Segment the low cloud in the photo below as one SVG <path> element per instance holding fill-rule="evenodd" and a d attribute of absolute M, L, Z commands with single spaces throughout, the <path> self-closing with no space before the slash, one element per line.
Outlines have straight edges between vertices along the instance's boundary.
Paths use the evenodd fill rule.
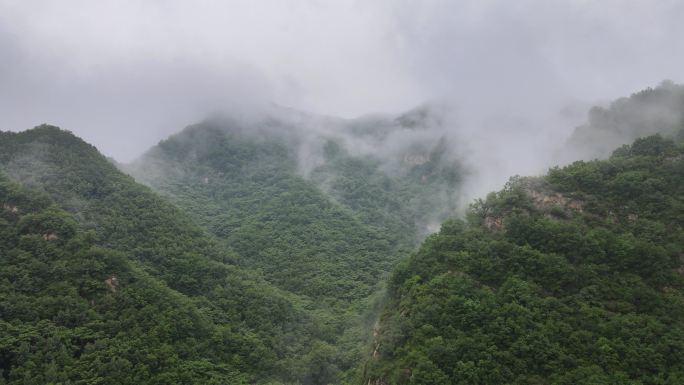
<path fill-rule="evenodd" d="M 159 140 L 216 111 L 242 112 L 273 103 L 312 113 L 349 118 L 377 112 L 394 115 L 434 100 L 450 108 L 448 124 L 441 127 L 474 166 L 487 166 L 476 193 L 498 186 L 508 174 L 541 172 L 552 161 L 550 148 L 566 139 L 573 127 L 584 122 L 588 107 L 670 79 L 684 80 L 683 4 L 676 1 L 562 1 L 553 3 L 529 0 L 517 2 L 497 1 L 339 1 L 197 1 L 29 1 L 0 0 L 0 130 L 22 130 L 45 121 L 69 129 L 120 161 L 130 161 Z"/>

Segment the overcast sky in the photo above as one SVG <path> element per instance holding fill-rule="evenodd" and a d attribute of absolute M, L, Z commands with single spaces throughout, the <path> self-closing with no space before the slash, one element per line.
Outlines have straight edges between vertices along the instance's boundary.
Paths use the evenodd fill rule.
<path fill-rule="evenodd" d="M 531 119 L 541 111 L 555 113 L 568 105 L 606 101 L 670 79 L 684 81 L 684 1 L 632 0 L 571 1 L 409 0 L 308 1 L 288 0 L 182 1 L 0 0 L 0 130 L 22 130 L 46 122 L 71 130 L 117 160 L 128 161 L 159 140 L 215 110 L 242 109 L 268 101 L 310 112 L 348 117 L 375 112 L 398 112 L 430 100 L 449 100 L 470 123 L 485 131 L 488 116 L 499 115 L 512 119 Z"/>

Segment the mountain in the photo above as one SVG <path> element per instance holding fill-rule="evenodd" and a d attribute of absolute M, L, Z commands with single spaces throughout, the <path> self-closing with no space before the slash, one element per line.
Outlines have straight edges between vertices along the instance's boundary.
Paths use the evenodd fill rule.
<path fill-rule="evenodd" d="M 420 227 L 439 208 L 448 213 L 449 205 L 439 205 L 435 198 L 442 192 L 436 186 L 449 185 L 451 195 L 456 194 L 459 178 L 458 169 L 448 169 L 439 163 L 447 150 L 439 138 L 428 138 L 432 141 L 424 144 L 415 139 L 410 143 L 419 154 L 410 159 L 409 152 L 393 154 L 392 158 L 350 153 L 349 140 L 363 141 L 368 145 L 387 143 L 389 135 L 399 130 L 376 118 L 372 124 L 356 122 L 337 123 L 326 132 L 310 128 L 322 123 L 313 117 L 298 115 L 296 120 L 280 111 L 255 122 L 209 121 L 190 127 L 162 142 L 125 170 L 169 198 L 211 233 L 231 246 L 243 258 L 240 263 L 263 270 L 269 280 L 289 291 L 318 299 L 347 301 L 369 296 L 382 273 L 388 271 L 399 249 L 413 247 L 419 239 Z M 387 168 L 403 166 L 402 173 Z M 414 163 L 402 164 L 404 155 Z M 374 141 L 366 137 L 377 136 Z"/>
<path fill-rule="evenodd" d="M 47 195 L 22 188 L 1 175 L 0 180 L 0 199 L 3 205 L 0 214 L 0 260 L 4 268 L 0 270 L 0 311 L 1 315 L 0 364 L 2 383 L 66 384 L 72 383 L 125 384 L 164 382 L 183 383 L 219 383 L 228 379 L 233 383 L 246 383 L 249 378 L 240 369 L 243 365 L 237 355 L 248 351 L 249 340 L 240 337 L 231 328 L 214 325 L 209 314 L 191 301 L 148 274 L 125 254 L 97 245 L 94 234 L 80 229 L 75 218 L 57 207 Z M 235 345 L 198 343 L 218 339 L 231 340 Z"/>
<path fill-rule="evenodd" d="M 388 303 L 376 328 L 373 354 L 365 369 L 365 382 L 376 384 L 634 384 L 681 384 L 684 380 L 684 145 L 658 135 L 638 139 L 631 145 L 620 147 L 608 160 L 579 161 L 562 168 L 553 168 L 544 177 L 512 178 L 503 190 L 473 204 L 465 219 L 445 221 L 439 233 L 429 237 L 416 253 L 401 263 L 390 279 Z"/>
<path fill-rule="evenodd" d="M 408 234 L 409 244 L 414 247 L 427 234 L 435 231 L 442 221 L 459 213 L 463 183 L 472 171 L 467 169 L 456 147 L 447 134 L 449 128 L 444 121 L 444 112 L 435 106 L 424 106 L 392 118 L 360 118 L 349 122 L 342 130 L 347 135 L 327 139 L 323 147 L 323 161 L 309 173 L 309 178 L 338 202 L 358 214 L 365 223 L 405 240 Z"/>
<path fill-rule="evenodd" d="M 615 100 L 607 107 L 594 107 L 589 111 L 587 124 L 577 127 L 558 156 L 564 161 L 573 161 L 579 159 L 607 158 L 616 147 L 629 143 L 640 137 L 656 134 L 667 136 L 681 135 L 684 124 L 684 85 L 679 85 L 669 81 L 664 81 L 658 87 L 645 89 L 630 96 Z"/>
<path fill-rule="evenodd" d="M 2 179 L 12 193 L 3 197 L 3 251 L 3 266 L 12 266 L 14 270 L 3 271 L 3 329 L 7 331 L 0 350 L 4 381 L 41 383 L 45 367 L 67 383 L 257 383 L 323 383 L 337 375 L 337 352 L 330 347 L 331 326 L 308 309 L 310 304 L 267 283 L 261 273 L 237 266 L 238 256 L 197 225 L 178 208 L 120 171 L 91 146 L 70 133 L 51 126 L 42 126 L 20 133 L 0 133 L 0 168 L 11 180 Z M 36 193 L 40 203 L 25 204 Z M 121 376 L 106 374 L 121 371 Z M 60 362 L 73 363 L 65 367 Z"/>
<path fill-rule="evenodd" d="M 219 117 L 191 127 L 159 144 L 133 165 L 116 165 L 70 132 L 46 124 L 20 133 L 0 132 L 0 169 L 6 183 L 25 196 L 41 196 L 52 211 L 38 219 L 50 224 L 52 214 L 69 219 L 69 237 L 38 229 L 34 238 L 48 245 L 62 245 L 62 237 L 75 245 L 54 251 L 48 263 L 41 251 L 14 247 L 25 237 L 21 225 L 30 211 L 13 211 L 13 198 L 5 198 L 11 214 L 12 239 L 6 238 L 7 263 L 19 269 L 10 273 L 34 277 L 36 291 L 14 292 L 17 281 L 11 277 L 2 290 L 8 301 L 3 322 L 10 337 L 0 350 L 3 360 L 1 377 L 8 383 L 52 381 L 42 377 L 47 366 L 59 381 L 103 383 L 155 383 L 167 381 L 182 383 L 335 383 L 351 381 L 370 338 L 374 307 L 383 290 L 383 280 L 398 259 L 408 254 L 425 233 L 427 224 L 454 207 L 430 204 L 456 195 L 460 178 L 457 162 L 433 128 L 435 114 L 424 108 L 395 118 L 369 117 L 351 121 L 311 116 L 283 109 L 256 121 L 238 121 Z M 49 348 L 25 361 L 19 353 L 21 349 L 35 350 L 34 340 L 16 339 L 22 330 L 39 330 L 49 325 L 63 334 L 64 361 L 52 361 Z M 50 304 L 42 314 L 32 311 L 52 296 L 63 297 L 88 317 L 64 325 L 55 318 L 64 306 Z M 33 260 L 47 263 L 42 269 L 92 263 L 91 258 L 102 261 L 81 275 L 36 274 Z M 109 366 L 120 368 L 127 375 L 118 377 L 103 374 Z M 146 187 L 117 168 L 121 167 L 152 188 Z M 372 144 L 363 150 L 352 144 L 364 141 Z M 90 357 L 82 354 L 95 345 L 99 349 Z M 82 286 L 87 281 L 90 291 L 73 288 Z M 113 324 L 103 331 L 99 323 Z M 21 254 L 25 260 L 8 259 Z"/>
<path fill-rule="evenodd" d="M 355 368 L 363 358 L 363 347 L 368 343 L 372 322 L 367 316 L 383 286 L 384 279 L 399 258 L 408 254 L 421 238 L 428 218 L 436 220 L 439 211 L 447 215 L 454 205 L 437 205 L 458 192 L 459 168 L 454 168 L 442 139 L 429 132 L 421 132 L 427 111 L 409 122 L 407 117 L 361 119 L 352 122 L 311 116 L 286 110 L 278 109 L 255 120 L 240 120 L 217 117 L 189 127 L 161 142 L 133 164 L 123 166 L 124 170 L 168 199 L 222 244 L 234 252 L 236 265 L 261 272 L 267 282 L 305 302 L 310 310 L 324 319 L 340 357 L 337 367 L 345 372 Z M 413 135 L 405 151 L 379 156 L 377 151 L 408 131 Z M 357 152 L 351 141 L 362 141 L 373 148 Z"/>
<path fill-rule="evenodd" d="M 617 147 L 629 139 L 634 143 L 618 148 L 608 159 L 574 163 L 539 177 L 513 177 L 503 190 L 477 202 L 462 216 L 464 187 L 479 170 L 462 152 L 465 135 L 450 133 L 446 110 L 429 104 L 396 116 L 380 115 L 343 119 L 311 115 L 275 106 L 257 114 L 215 115 L 160 142 L 132 164 L 117 164 L 71 133 L 46 124 L 20 133 L 0 132 L 0 264 L 0 384 L 52 383 L 73 384 L 300 384 L 615 383 L 673 384 L 682 382 L 682 309 L 683 182 L 680 86 L 666 83 L 592 112 L 588 124 L 577 129 L 567 146 L 567 155 L 605 157 L 594 145 Z"/>

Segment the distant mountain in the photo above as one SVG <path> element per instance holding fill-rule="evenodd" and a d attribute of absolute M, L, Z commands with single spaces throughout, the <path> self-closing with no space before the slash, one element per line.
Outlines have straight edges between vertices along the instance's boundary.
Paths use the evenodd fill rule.
<path fill-rule="evenodd" d="M 353 214 L 336 203 L 297 173 L 296 155 L 275 133 L 273 137 L 255 137 L 207 123 L 190 127 L 155 147 L 131 170 L 137 179 L 145 182 L 166 196 L 217 238 L 237 252 L 240 264 L 263 271 L 266 279 L 286 290 L 327 304 L 340 302 L 346 305 L 372 294 L 382 272 L 389 270 L 396 250 L 388 239 L 359 221 Z"/>
<path fill-rule="evenodd" d="M 154 147 L 136 162 L 125 169 L 137 178 L 166 196 L 204 228 L 235 251 L 243 265 L 263 271 L 266 279 L 285 290 L 327 303 L 349 303 L 369 296 L 377 290 L 376 285 L 398 257 L 416 244 L 428 219 L 437 220 L 440 211 L 447 216 L 453 213 L 460 175 L 455 161 L 449 162 L 444 140 L 431 131 L 433 127 L 425 126 L 425 132 L 419 131 L 430 113 L 423 111 L 412 117 L 359 119 L 354 121 L 331 120 L 280 109 L 250 121 L 219 118 L 189 127 Z M 410 130 L 413 136 L 400 138 L 401 146 L 391 144 L 399 136 L 405 135 Z M 361 149 L 354 142 L 363 142 L 367 148 Z"/>
<path fill-rule="evenodd" d="M 613 101 L 608 107 L 594 107 L 589 112 L 587 124 L 577 127 L 559 156 L 564 161 L 572 161 L 579 159 L 607 158 L 615 148 L 621 145 L 630 143 L 640 137 L 656 134 L 672 137 L 684 135 L 684 85 L 678 85 L 668 81 L 664 81 L 658 87 L 645 89 L 630 96 Z"/>
<path fill-rule="evenodd" d="M 441 138 L 428 126 L 421 128 L 419 119 L 425 112 L 410 120 L 407 116 L 394 119 L 378 117 L 347 121 L 312 116 L 287 110 L 277 109 L 257 119 L 243 120 L 217 117 L 187 128 L 151 149 L 135 163 L 124 167 L 126 171 L 167 198 L 219 241 L 235 252 L 237 265 L 262 272 L 268 282 L 301 298 L 318 314 L 323 314 L 331 328 L 330 336 L 348 357 L 340 359 L 339 368 L 347 371 L 363 359 L 362 349 L 370 332 L 369 321 L 358 318 L 369 309 L 371 299 L 382 289 L 383 279 L 401 257 L 408 254 L 422 237 L 429 221 L 437 222 L 455 211 L 460 175 Z M 366 149 L 354 145 L 363 142 Z"/>
<path fill-rule="evenodd" d="M 355 212 L 368 224 L 410 241 L 415 244 L 427 234 L 436 230 L 440 222 L 457 214 L 462 203 L 461 190 L 471 171 L 464 166 L 461 155 L 447 136 L 448 128 L 443 120 L 443 111 L 433 106 L 424 106 L 393 118 L 358 119 L 349 122 L 345 128 L 346 136 L 328 138 L 323 146 L 323 161 L 309 173 L 310 179 L 341 204 Z M 357 147 L 366 147 L 362 151 Z"/>
<path fill-rule="evenodd" d="M 365 384 L 634 384 L 680 384 L 684 379 L 684 144 L 652 135 L 620 148 L 607 160 L 575 163 L 563 168 L 555 168 L 540 178 L 513 178 L 503 190 L 475 203 L 464 220 L 445 221 L 440 232 L 428 238 L 418 251 L 396 269 L 389 284 L 389 301 L 375 330 L 375 341 L 365 371 Z"/>
<path fill-rule="evenodd" d="M 257 168 L 270 168 L 272 172 L 296 177 L 352 213 L 365 224 L 379 231 L 394 232 L 386 235 L 406 242 L 406 234 L 416 234 L 409 239 L 414 244 L 443 220 L 455 214 L 460 202 L 460 187 L 467 172 L 445 136 L 443 112 L 436 106 L 424 106 L 395 117 L 387 116 L 369 116 L 351 120 L 322 117 L 276 107 L 256 117 L 237 119 L 229 117 L 217 117 L 191 127 L 163 142 L 125 169 L 158 190 L 168 192 L 169 178 L 181 178 L 187 176 L 186 168 L 192 168 L 191 173 L 198 173 L 203 165 L 213 169 L 246 170 L 250 174 Z M 226 142 L 223 149 L 213 140 Z M 235 160 L 241 156 L 245 157 L 242 164 Z M 242 182 L 236 180 L 233 184 L 238 185 Z M 224 175 L 230 171 L 220 170 Z M 222 158 L 215 155 L 222 152 Z M 235 159 L 225 159 L 228 155 Z"/>

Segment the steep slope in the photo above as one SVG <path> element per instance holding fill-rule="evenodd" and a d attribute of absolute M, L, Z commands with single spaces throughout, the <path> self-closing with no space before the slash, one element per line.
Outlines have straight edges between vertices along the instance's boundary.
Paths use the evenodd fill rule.
<path fill-rule="evenodd" d="M 379 384 L 549 384 L 678 384 L 684 381 L 684 185 L 684 145 L 653 135 L 618 149 L 608 161 L 577 162 L 564 168 L 555 168 L 542 178 L 513 178 L 505 189 L 473 204 L 466 220 L 450 220 L 395 271 L 390 284 L 390 300 L 377 327 L 373 353 L 365 369 L 364 382 Z"/>
<path fill-rule="evenodd" d="M 407 147 L 382 156 L 365 151 L 354 153 L 352 141 L 362 142 L 371 147 L 390 141 L 389 137 L 401 130 L 417 130 L 418 118 L 402 117 L 401 124 L 387 119 L 345 122 L 316 120 L 312 117 L 292 117 L 279 110 L 254 121 L 212 120 L 190 127 L 162 142 L 126 170 L 169 198 L 215 236 L 230 245 L 242 257 L 240 263 L 260 269 L 271 282 L 289 291 L 327 302 L 355 301 L 372 293 L 379 278 L 398 256 L 415 246 L 427 224 L 453 212 L 460 175 L 453 162 L 448 160 L 447 147 L 433 132 L 419 133 L 401 146 Z"/>
<path fill-rule="evenodd" d="M 207 124 L 187 128 L 181 133 L 161 143 L 144 158 L 145 163 L 136 168 L 135 175 L 163 193 L 218 238 L 230 245 L 241 257 L 239 261 L 243 265 L 262 270 L 269 281 L 286 290 L 324 302 L 342 302 L 348 304 L 370 295 L 382 272 L 388 270 L 394 250 L 386 239 L 382 238 L 328 198 L 296 173 L 296 164 L 287 146 L 280 144 L 278 138 L 254 138 Z"/>
<path fill-rule="evenodd" d="M 142 271 L 122 253 L 96 245 L 93 235 L 80 230 L 72 217 L 54 205 L 47 196 L 21 188 L 0 174 L 0 262 L 4 268 L 0 270 L 0 382 L 9 384 L 68 383 L 129 384 L 169 382 L 176 383 L 246 383 L 250 377 L 240 372 L 245 367 L 236 354 L 244 354 L 251 342 L 238 337 L 228 327 L 219 327 L 211 322 L 210 317 L 191 302 Z M 223 335 L 236 344 L 207 344 Z"/>
<path fill-rule="evenodd" d="M 256 119 L 238 120 L 224 117 L 211 119 L 187 128 L 151 149 L 135 163 L 122 168 L 166 197 L 217 239 L 234 251 L 239 265 L 262 272 L 268 282 L 306 302 L 308 308 L 325 322 L 337 361 L 336 366 L 343 370 L 356 368 L 363 357 L 363 348 L 370 336 L 369 313 L 384 285 L 384 277 L 399 259 L 413 249 L 424 235 L 427 224 L 437 222 L 454 211 L 460 176 L 456 163 L 438 133 L 421 126 L 432 124 L 423 110 L 399 118 L 346 121 L 315 117 L 277 109 Z M 362 142 L 370 148 L 361 150 L 353 144 Z"/>
<path fill-rule="evenodd" d="M 93 244 L 113 250 L 140 274 L 149 277 L 161 293 L 152 296 L 156 301 L 172 308 L 180 301 L 188 312 L 200 314 L 201 322 L 208 322 L 207 333 L 193 337 L 199 347 L 219 344 L 227 352 L 205 355 L 209 371 L 212 362 L 225 362 L 227 366 L 225 378 L 219 373 L 220 382 L 226 382 L 235 373 L 244 373 L 247 381 L 276 380 L 286 382 L 323 383 L 336 375 L 335 353 L 329 347 L 331 329 L 306 309 L 307 304 L 271 286 L 258 274 L 232 264 L 238 258 L 235 253 L 217 243 L 187 216 L 150 190 L 119 171 L 92 147 L 69 133 L 50 126 L 42 126 L 22 133 L 0 133 L 0 166 L 5 173 L 26 188 L 43 192 L 75 217 L 78 230 L 90 232 Z M 147 322 L 129 322 L 128 327 L 138 333 L 152 333 L 156 324 L 168 328 L 170 323 L 164 320 L 164 312 L 149 312 Z M 148 355 L 141 355 L 130 361 L 134 373 L 161 365 L 156 362 L 163 352 L 152 349 Z M 43 275 L 39 284 L 56 290 L 53 294 L 72 295 L 68 286 L 62 286 L 49 275 Z M 186 368 L 187 383 L 206 383 L 206 375 Z M 145 298 L 134 295 L 121 300 L 132 301 L 130 306 L 143 310 Z M 135 383 L 151 383 L 169 373 L 159 368 L 158 377 L 140 377 Z M 180 357 L 181 367 L 189 362 L 183 350 L 167 347 Z M 171 327 L 193 327 L 179 318 Z M 102 356 L 103 364 L 115 362 L 115 356 Z M 91 343 L 100 344 L 99 336 L 94 336 Z M 169 338 L 174 335 L 173 329 L 168 329 Z M 127 281 L 122 278 L 122 289 Z M 29 344 L 30 349 L 38 348 Z"/>

